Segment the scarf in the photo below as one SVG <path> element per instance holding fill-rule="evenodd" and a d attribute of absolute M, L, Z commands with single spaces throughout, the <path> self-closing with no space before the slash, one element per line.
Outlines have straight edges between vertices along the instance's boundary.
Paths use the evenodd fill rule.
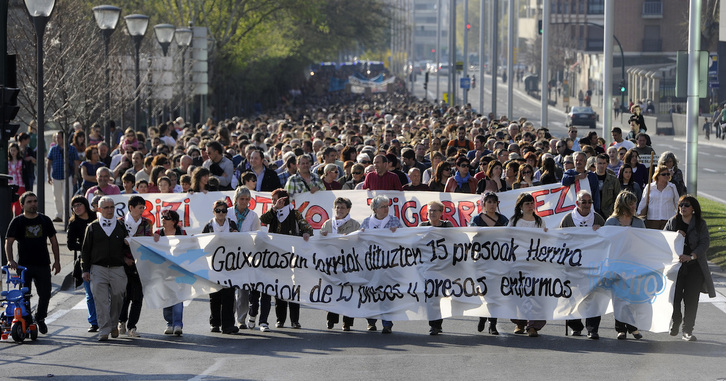
<path fill-rule="evenodd" d="M 234 208 L 235 212 L 235 216 L 237 220 L 237 224 L 239 228 L 243 223 L 248 215 L 250 210 L 247 208 L 242 212 L 240 212 L 236 207 Z"/>
<path fill-rule="evenodd" d="M 135 235 L 139 226 L 143 220 L 144 219 L 140 217 L 138 221 L 134 221 L 133 217 L 128 212 L 125 216 L 124 221 L 125 227 L 127 231 L 129 236 L 132 237 Z"/>
<path fill-rule="evenodd" d="M 292 210 L 292 204 L 289 204 L 276 211 L 276 215 L 279 222 L 282 223 L 286 220 Z"/>
<path fill-rule="evenodd" d="M 587 216 L 581 216 L 578 210 L 576 208 L 571 214 L 574 223 L 576 227 L 592 227 L 594 224 L 594 213 L 592 208 Z"/>
<path fill-rule="evenodd" d="M 226 219 L 225 217 L 223 225 L 219 225 L 216 219 L 212 219 L 212 220 L 211 224 L 215 233 L 228 232 L 229 230 L 229 224 L 227 218 Z"/>
<path fill-rule="evenodd" d="M 334 234 L 338 234 L 338 230 L 340 226 L 341 226 L 347 222 L 351 219 L 350 214 L 347 214 L 343 219 L 339 220 L 335 218 L 335 216 L 334 215 L 331 219 L 331 223 L 332 233 Z"/>
<path fill-rule="evenodd" d="M 108 219 L 104 218 L 99 212 L 98 219 L 100 224 L 105 234 L 110 237 L 112 233 L 116 226 L 117 220 L 114 218 Z"/>
<path fill-rule="evenodd" d="M 369 219 L 369 229 L 375 229 L 384 228 L 390 220 L 391 216 L 387 215 L 384 219 L 380 220 L 376 218 L 375 214 L 372 214 Z"/>
<path fill-rule="evenodd" d="M 464 184 L 468 182 L 470 178 L 470 174 L 467 174 L 467 176 L 463 178 L 460 176 L 460 172 L 458 171 L 457 171 L 454 177 L 454 178 L 457 183 L 459 188 L 461 188 L 463 185 Z"/>

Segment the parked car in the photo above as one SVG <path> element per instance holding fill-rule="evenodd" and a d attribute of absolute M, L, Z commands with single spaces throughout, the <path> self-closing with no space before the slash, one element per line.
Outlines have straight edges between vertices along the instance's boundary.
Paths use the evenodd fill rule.
<path fill-rule="evenodd" d="M 572 107 L 571 111 L 567 114 L 565 123 L 566 127 L 575 126 L 587 126 L 592 129 L 596 128 L 597 115 L 591 107 Z"/>

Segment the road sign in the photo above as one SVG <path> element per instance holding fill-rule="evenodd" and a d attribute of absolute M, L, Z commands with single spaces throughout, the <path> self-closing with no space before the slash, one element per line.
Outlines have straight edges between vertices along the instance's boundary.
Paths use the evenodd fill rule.
<path fill-rule="evenodd" d="M 718 74 L 718 54 L 716 53 L 709 53 L 709 65 L 708 72 L 709 76 L 714 76 L 715 78 Z"/>
<path fill-rule="evenodd" d="M 709 82 L 709 88 L 710 88 L 714 89 L 719 88 L 719 82 Z"/>
<path fill-rule="evenodd" d="M 466 77 L 462 78 L 460 78 L 460 88 L 464 89 L 468 89 L 467 90 L 471 88 L 471 82 L 470 78 Z"/>
<path fill-rule="evenodd" d="M 449 93 L 447 92 L 443 92 L 442 95 L 442 99 L 445 104 L 449 104 Z"/>

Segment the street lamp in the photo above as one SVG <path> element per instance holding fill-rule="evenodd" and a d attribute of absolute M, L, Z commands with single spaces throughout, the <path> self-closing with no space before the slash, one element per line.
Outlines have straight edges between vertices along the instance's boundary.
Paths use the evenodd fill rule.
<path fill-rule="evenodd" d="M 44 115 L 44 87 L 43 64 L 44 51 L 43 38 L 48 20 L 49 20 L 55 4 L 55 0 L 25 0 L 24 2 L 30 18 L 34 26 L 37 40 L 37 109 L 38 142 L 36 152 L 37 169 L 37 179 L 38 187 L 37 191 L 38 205 L 38 211 L 44 214 L 45 198 L 45 164 Z"/>
<path fill-rule="evenodd" d="M 155 34 L 157 41 L 161 47 L 164 57 L 166 57 L 168 53 L 168 49 L 172 41 L 173 41 L 176 28 L 174 25 L 168 24 L 158 24 L 154 26 Z M 166 107 L 166 101 L 162 108 L 162 122 L 165 113 Z"/>
<path fill-rule="evenodd" d="M 182 100 L 182 115 L 185 121 L 188 120 L 186 113 L 187 113 L 186 99 L 185 88 L 185 60 L 186 50 L 190 45 L 192 40 L 193 34 L 192 30 L 189 28 L 177 28 L 175 35 L 175 40 L 179 48 L 182 48 L 182 67 L 181 71 L 182 75 L 182 94 L 181 92 Z"/>
<path fill-rule="evenodd" d="M 132 14 L 125 17 L 126 24 L 128 33 L 132 38 L 135 48 L 135 89 L 134 93 L 135 97 L 134 110 L 134 127 L 135 131 L 139 131 L 140 117 L 140 70 L 139 65 L 141 43 L 148 27 L 149 20 L 149 16 L 138 14 Z"/>
<path fill-rule="evenodd" d="M 102 5 L 93 8 L 94 17 L 102 33 L 105 52 L 105 67 L 106 85 L 105 108 L 105 112 L 107 120 L 110 120 L 110 69 L 108 64 L 110 35 L 114 32 L 121 13 L 121 8 L 109 5 Z M 109 147 L 113 147 L 110 134 L 108 121 L 105 125 L 105 140 Z"/>

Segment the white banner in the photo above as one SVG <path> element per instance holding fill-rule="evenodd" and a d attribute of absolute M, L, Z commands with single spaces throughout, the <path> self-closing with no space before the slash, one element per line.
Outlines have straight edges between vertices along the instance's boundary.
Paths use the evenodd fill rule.
<path fill-rule="evenodd" d="M 299 237 L 262 233 L 229 233 L 161 238 L 159 243 L 148 237 L 131 239 L 131 247 L 143 285 L 147 306 L 158 308 L 207 294 L 221 285 L 253 289 L 312 307 L 356 317 L 375 317 L 390 320 L 427 320 L 457 316 L 488 316 L 502 318 L 558 320 L 597 316 L 608 313 L 610 303 L 617 319 L 654 332 L 663 332 L 669 329 L 673 282 L 678 269 L 678 253 L 684 239 L 677 233 L 606 226 L 596 232 L 579 228 L 541 230 L 525 228 L 420 228 L 358 232 L 345 236 L 314 236 L 307 242 Z"/>
<path fill-rule="evenodd" d="M 293 202 L 314 229 L 319 229 L 326 220 L 333 215 L 333 203 L 336 197 L 348 197 L 353 203 L 350 216 L 359 222 L 372 213 L 369 206 L 372 198 L 380 194 L 388 196 L 391 200 L 390 214 L 400 219 L 403 226 L 414 227 L 427 220 L 427 203 L 432 200 L 438 200 L 446 205 L 441 219 L 450 221 L 456 227 L 467 226 L 470 219 L 482 210 L 481 195 L 455 193 L 340 190 L 296 194 Z M 171 208 L 180 214 L 182 226 L 189 234 L 200 233 L 207 222 L 213 218 L 213 209 L 214 201 L 224 199 L 232 207 L 234 191 L 189 194 L 181 193 L 163 194 L 157 193 L 140 195 L 146 200 L 146 210 L 143 216 L 150 219 L 156 227 L 160 227 L 160 215 L 163 210 Z M 581 189 L 589 189 L 589 183 L 583 180 L 568 187 L 563 187 L 560 183 L 498 193 L 500 204 L 500 212 L 508 218 L 513 215 L 516 198 L 522 191 L 531 192 L 535 199 L 536 213 L 545 220 L 548 227 L 557 227 L 565 214 L 575 208 L 576 194 Z M 250 207 L 260 216 L 272 206 L 270 193 L 252 192 Z M 126 213 L 129 195 L 115 195 L 116 215 L 120 217 Z"/>

